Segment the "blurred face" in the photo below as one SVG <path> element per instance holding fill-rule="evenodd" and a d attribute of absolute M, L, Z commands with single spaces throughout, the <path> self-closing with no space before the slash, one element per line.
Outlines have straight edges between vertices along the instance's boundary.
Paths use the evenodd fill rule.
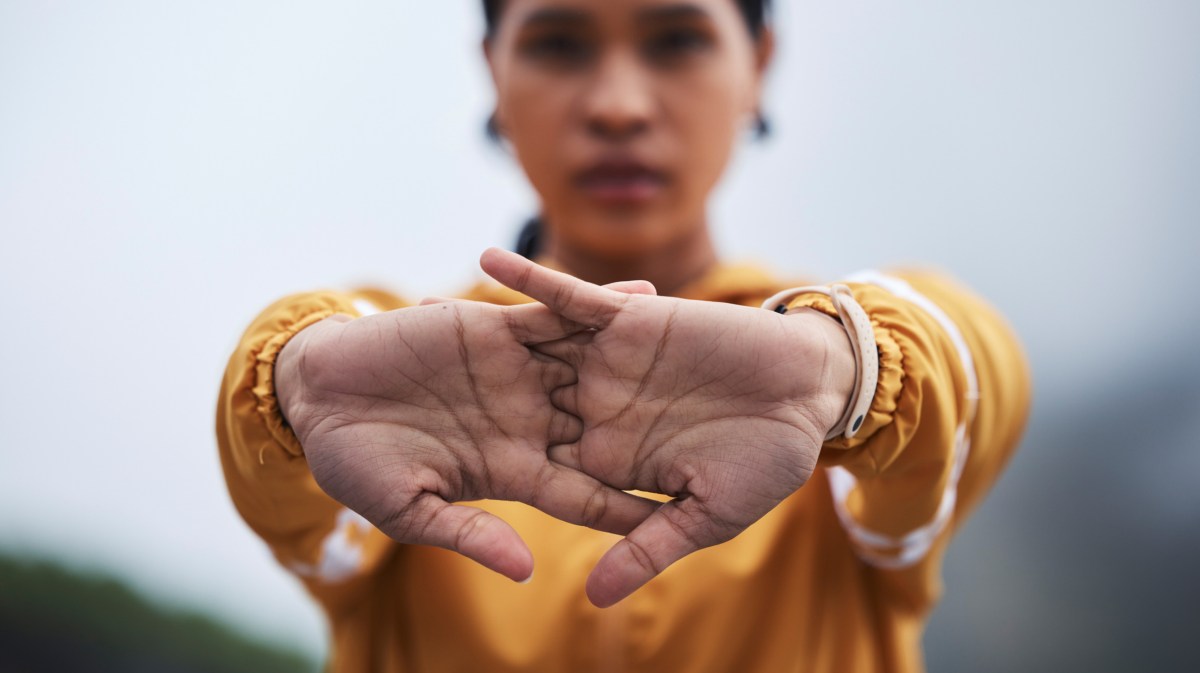
<path fill-rule="evenodd" d="M 705 226 L 706 199 L 728 163 L 734 143 L 743 136 L 758 106 L 762 73 L 769 55 L 769 38 L 755 42 L 733 0 L 507 0 L 500 23 L 485 47 L 497 90 L 497 123 L 539 195 L 553 237 L 561 243 L 603 255 L 624 256 L 667 245 Z"/>

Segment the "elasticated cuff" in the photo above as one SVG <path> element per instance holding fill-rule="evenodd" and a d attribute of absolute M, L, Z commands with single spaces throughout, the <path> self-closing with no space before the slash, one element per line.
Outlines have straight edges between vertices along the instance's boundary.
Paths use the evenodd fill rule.
<path fill-rule="evenodd" d="M 874 398 L 861 428 L 852 439 L 837 437 L 826 441 L 822 448 L 843 451 L 856 448 L 866 443 L 881 429 L 893 422 L 904 380 L 903 354 L 891 330 L 879 322 L 872 313 L 870 303 L 865 301 L 858 287 L 849 285 L 855 298 L 871 318 L 872 327 L 874 331 L 879 361 L 879 375 Z M 796 297 L 788 306 L 789 311 L 801 307 L 817 310 L 840 322 L 839 315 L 828 297 L 814 292 Z M 834 456 L 832 462 L 836 463 L 838 459 Z"/>
<path fill-rule="evenodd" d="M 294 336 L 304 329 L 336 313 L 336 311 L 328 309 L 322 309 L 303 314 L 298 318 L 283 325 L 283 329 L 267 339 L 254 354 L 256 365 L 256 375 L 255 384 L 252 390 L 256 401 L 256 410 L 273 438 L 277 442 L 290 454 L 297 457 L 304 456 L 303 449 L 297 437 L 282 415 L 274 387 L 274 365 L 280 352 Z"/>

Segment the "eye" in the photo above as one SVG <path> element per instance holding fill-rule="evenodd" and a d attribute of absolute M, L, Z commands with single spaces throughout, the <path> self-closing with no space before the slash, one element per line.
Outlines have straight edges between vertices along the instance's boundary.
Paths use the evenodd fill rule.
<path fill-rule="evenodd" d="M 647 55 L 656 60 L 672 60 L 682 58 L 705 51 L 712 46 L 712 40 L 706 33 L 692 28 L 672 28 L 661 32 L 653 36 L 647 43 L 645 49 Z"/>
<path fill-rule="evenodd" d="M 555 64 L 569 65 L 581 63 L 587 60 L 591 54 L 591 47 L 586 41 L 575 35 L 568 33 L 556 32 L 558 33 L 545 33 L 528 39 L 522 47 L 521 51 L 530 58 Z"/>

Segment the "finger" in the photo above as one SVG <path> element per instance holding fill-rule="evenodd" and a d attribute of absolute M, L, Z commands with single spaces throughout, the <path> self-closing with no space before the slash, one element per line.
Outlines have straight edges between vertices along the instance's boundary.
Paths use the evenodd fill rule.
<path fill-rule="evenodd" d="M 593 330 L 574 334 L 565 338 L 533 345 L 529 347 L 537 352 L 568 364 L 575 368 L 581 367 L 583 360 L 583 347 L 591 343 L 596 334 Z"/>
<path fill-rule="evenodd" d="M 562 360 L 531 350 L 531 356 L 537 361 L 540 368 L 540 380 L 544 389 L 549 391 L 576 384 L 578 380 L 578 374 L 572 366 Z"/>
<path fill-rule="evenodd" d="M 448 303 L 454 303 L 465 302 L 461 299 L 434 296 L 424 298 L 420 301 L 419 306 L 427 306 Z"/>
<path fill-rule="evenodd" d="M 503 307 L 502 310 L 505 321 L 515 340 L 525 345 L 533 345 L 560 339 L 585 330 L 587 326 L 572 321 L 552 311 L 542 304 L 533 303 L 516 306 Z"/>
<path fill-rule="evenodd" d="M 582 462 L 580 454 L 580 447 L 577 441 L 570 443 L 560 443 L 556 445 L 552 445 L 548 450 L 548 455 L 551 461 L 559 464 L 570 469 L 582 471 Z"/>
<path fill-rule="evenodd" d="M 547 436 L 547 445 L 565 444 L 576 442 L 583 436 L 583 423 L 579 418 L 568 413 L 556 412 L 552 416 Z"/>
<path fill-rule="evenodd" d="M 699 503 L 692 498 L 668 502 L 662 506 L 641 525 L 607 551 L 591 572 L 586 585 L 587 594 L 592 603 L 599 607 L 608 607 L 623 599 L 659 574 L 676 561 L 693 552 L 729 538 L 715 534 L 713 521 L 700 511 Z"/>
<path fill-rule="evenodd" d="M 656 296 L 657 292 L 655 286 L 648 281 L 642 280 L 633 280 L 629 281 L 621 281 L 608 284 L 603 286 L 604 288 L 624 294 L 635 294 Z"/>
<path fill-rule="evenodd" d="M 573 321 L 598 329 L 605 327 L 620 310 L 630 295 L 615 292 L 538 265 L 518 255 L 495 248 L 491 248 L 483 253 L 480 263 L 484 271 L 499 282 L 544 304 L 553 311 Z"/>
<path fill-rule="evenodd" d="M 385 533 L 402 542 L 431 545 L 457 552 L 514 581 L 524 582 L 533 575 L 533 556 L 521 538 L 511 526 L 496 516 L 476 508 L 451 504 L 433 493 L 425 493 L 417 498 L 410 507 L 410 516 L 405 518 L 399 530 L 382 529 Z M 414 538 L 411 531 L 420 531 L 420 535 Z"/>
<path fill-rule="evenodd" d="M 556 408 L 569 414 L 578 415 L 578 385 L 568 385 L 563 387 L 557 388 L 551 391 L 549 395 L 552 405 Z"/>
<path fill-rule="evenodd" d="M 603 531 L 624 535 L 635 529 L 660 506 L 659 502 L 632 495 L 606 485 L 580 472 L 547 461 L 538 475 L 537 487 L 529 504 L 563 521 Z"/>

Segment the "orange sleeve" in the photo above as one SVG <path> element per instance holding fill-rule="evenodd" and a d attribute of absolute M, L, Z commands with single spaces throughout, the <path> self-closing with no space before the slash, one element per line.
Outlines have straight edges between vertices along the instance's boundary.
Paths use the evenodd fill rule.
<path fill-rule="evenodd" d="M 298 440 L 280 413 L 273 382 L 275 359 L 289 340 L 303 329 L 333 314 L 360 315 L 361 300 L 350 294 L 325 292 L 290 296 L 268 307 L 250 324 L 227 365 L 218 400 L 216 433 L 225 479 L 235 507 L 250 527 L 265 541 L 278 561 L 303 580 L 307 587 L 329 610 L 339 601 L 352 595 L 393 551 L 396 544 L 362 518 L 325 494 L 312 477 Z"/>
<path fill-rule="evenodd" d="M 940 554 L 946 538 L 994 483 L 1017 445 L 1026 421 L 1030 398 L 1030 379 L 1025 359 L 1015 337 L 1002 318 L 983 301 L 949 279 L 929 272 L 891 275 L 869 274 L 847 285 L 871 319 L 876 338 L 880 368 L 879 381 L 866 421 L 853 439 L 838 438 L 826 442 L 819 461 L 827 470 L 837 512 L 860 558 L 876 568 L 908 569 Z M 836 317 L 837 313 L 825 296 L 806 293 L 791 302 L 790 307 L 809 306 Z"/>

